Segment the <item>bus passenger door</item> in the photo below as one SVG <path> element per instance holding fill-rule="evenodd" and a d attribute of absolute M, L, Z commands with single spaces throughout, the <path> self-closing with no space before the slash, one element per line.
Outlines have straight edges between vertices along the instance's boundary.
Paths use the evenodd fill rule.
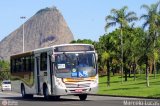
<path fill-rule="evenodd" d="M 49 76 L 51 88 L 51 94 L 53 94 L 54 85 L 53 81 L 54 83 L 53 72 L 53 68 L 52 57 L 53 56 L 49 55 L 49 68 L 50 66 L 49 72 Z"/>
<path fill-rule="evenodd" d="M 50 87 L 51 95 L 55 95 L 56 94 L 55 89 L 55 79 L 54 75 L 55 77 L 54 68 L 54 62 L 53 64 L 54 60 L 54 59 L 52 55 L 52 51 L 50 51 L 49 53 L 48 51 L 48 56 L 49 70 L 48 68 L 49 72 L 47 73 L 49 73 L 48 77 L 49 79 L 48 80 L 50 84 Z"/>
<path fill-rule="evenodd" d="M 41 91 L 40 90 L 40 57 L 36 57 L 36 73 L 35 78 L 36 76 L 36 82 L 35 80 L 36 84 L 36 91 L 39 95 Z"/>

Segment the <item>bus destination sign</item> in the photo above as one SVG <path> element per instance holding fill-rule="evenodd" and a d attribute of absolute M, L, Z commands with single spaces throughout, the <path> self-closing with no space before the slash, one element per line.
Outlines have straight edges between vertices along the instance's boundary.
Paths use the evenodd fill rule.
<path fill-rule="evenodd" d="M 88 45 L 69 45 L 67 46 L 63 46 L 55 47 L 55 50 L 53 51 L 58 52 L 70 52 L 83 51 L 94 51 L 94 48 L 92 46 Z"/>

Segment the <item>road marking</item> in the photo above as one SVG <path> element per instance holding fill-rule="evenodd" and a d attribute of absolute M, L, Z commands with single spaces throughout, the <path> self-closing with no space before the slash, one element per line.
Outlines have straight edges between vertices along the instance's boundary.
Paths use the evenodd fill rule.
<path fill-rule="evenodd" d="M 75 104 L 71 103 L 73 104 L 69 103 L 60 103 L 64 105 L 75 106 L 80 106 L 82 104 Z"/>
<path fill-rule="evenodd" d="M 20 96 L 20 94 L 15 92 L 0 92 L 0 94 L 9 95 L 16 95 Z"/>

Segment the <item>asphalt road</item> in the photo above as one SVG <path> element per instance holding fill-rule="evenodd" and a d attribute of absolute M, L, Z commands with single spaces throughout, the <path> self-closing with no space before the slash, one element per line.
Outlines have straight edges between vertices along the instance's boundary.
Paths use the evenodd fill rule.
<path fill-rule="evenodd" d="M 30 99 L 22 99 L 20 94 L 11 92 L 0 92 L 0 106 L 160 106 L 160 100 L 148 99 L 130 98 L 115 97 L 101 96 L 88 96 L 87 100 L 85 101 L 80 101 L 78 97 L 74 96 L 63 96 L 57 101 L 52 100 L 52 99 L 47 101 L 43 99 L 43 96 L 34 96 L 34 98 Z"/>

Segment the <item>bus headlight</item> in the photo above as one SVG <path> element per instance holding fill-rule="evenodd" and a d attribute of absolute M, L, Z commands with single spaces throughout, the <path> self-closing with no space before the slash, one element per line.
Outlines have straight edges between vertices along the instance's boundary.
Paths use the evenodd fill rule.
<path fill-rule="evenodd" d="M 98 82 L 99 82 L 98 76 L 96 76 L 96 78 L 91 82 L 90 87 L 94 87 L 98 86 Z"/>
<path fill-rule="evenodd" d="M 98 82 L 99 81 L 95 80 L 90 84 L 90 87 L 94 87 L 98 86 Z"/>
<path fill-rule="evenodd" d="M 61 78 L 56 78 L 56 86 L 63 88 L 65 88 L 65 84 L 63 83 Z"/>

